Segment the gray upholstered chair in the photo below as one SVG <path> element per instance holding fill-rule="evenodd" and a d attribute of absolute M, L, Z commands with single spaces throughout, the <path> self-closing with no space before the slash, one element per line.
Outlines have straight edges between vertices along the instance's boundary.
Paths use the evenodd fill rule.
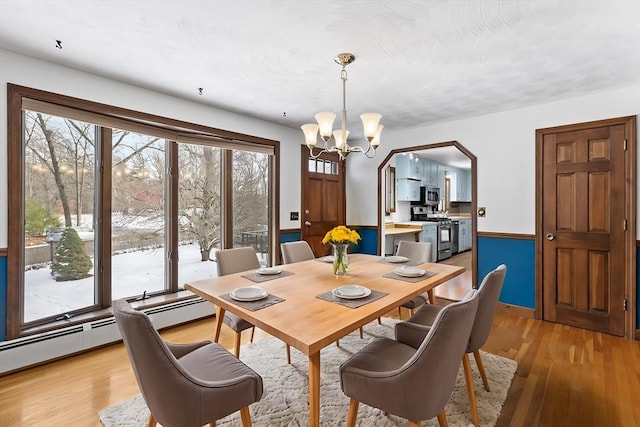
<path fill-rule="evenodd" d="M 418 427 L 420 421 L 437 417 L 441 426 L 447 426 L 444 408 L 455 386 L 460 363 L 468 342 L 478 303 L 477 290 L 471 289 L 463 300 L 449 305 L 439 313 L 429 331 L 417 348 L 403 342 L 396 326 L 396 340 L 385 338 L 378 338 L 354 355 L 340 366 L 341 389 L 350 399 L 347 421 L 347 427 L 355 426 L 359 401 L 389 413 L 408 419 L 411 426 Z"/>
<path fill-rule="evenodd" d="M 260 264 L 255 251 L 252 247 L 241 247 L 237 248 L 220 250 L 216 251 L 217 271 L 218 276 L 221 276 L 238 273 L 244 271 L 260 268 Z M 252 328 L 250 341 L 253 342 L 255 328 L 253 324 L 232 313 L 225 311 L 223 322 L 232 329 L 235 333 L 234 354 L 239 358 L 240 352 L 241 334 L 244 330 Z M 286 344 L 287 363 L 290 364 L 290 345 Z M 214 339 L 217 343 L 220 337 L 216 335 Z"/>
<path fill-rule="evenodd" d="M 223 276 L 249 270 L 261 268 L 255 249 L 251 247 L 240 247 L 238 248 L 219 250 L 215 252 L 217 268 L 217 276 Z M 241 334 L 244 330 L 251 329 L 251 336 L 250 341 L 253 342 L 255 328 L 253 324 L 232 313 L 225 311 L 223 322 L 235 332 L 234 354 L 239 358 L 241 338 Z M 214 339 L 215 343 L 219 341 L 219 337 L 217 334 Z"/>
<path fill-rule="evenodd" d="M 302 240 L 303 241 L 286 242 L 281 244 L 281 251 L 283 264 L 289 264 L 304 261 L 311 260 L 315 258 L 315 256 L 310 246 L 306 241 Z"/>
<path fill-rule="evenodd" d="M 490 389 L 479 350 L 487 341 L 491 328 L 497 304 L 506 274 L 506 267 L 503 263 L 484 277 L 479 288 L 479 304 L 468 344 L 462 360 L 473 419 L 475 426 L 479 426 L 479 420 L 469 358 L 468 354 L 473 353 L 486 391 L 490 391 Z M 428 304 L 422 307 L 418 312 L 399 327 L 397 331 L 402 335 L 404 340 L 416 346 L 420 343 L 423 336 L 427 333 L 428 329 L 434 322 L 442 307 Z"/>
<path fill-rule="evenodd" d="M 286 242 L 281 244 L 281 249 L 283 264 L 288 264 L 315 259 L 315 256 L 309 244 L 305 241 L 296 241 L 292 242 Z M 290 364 L 290 347 L 287 343 L 287 359 Z M 360 338 L 363 338 L 363 329 L 361 326 L 359 330 L 360 334 Z M 336 340 L 336 344 L 339 345 L 339 340 Z"/>
<path fill-rule="evenodd" d="M 215 427 L 215 421 L 236 411 L 240 410 L 243 427 L 251 425 L 249 405 L 260 400 L 263 392 L 262 377 L 218 344 L 207 341 L 190 344 L 170 344 L 165 342 L 154 328 L 146 314 L 133 309 L 126 300 L 116 300 L 113 305 L 115 318 L 128 353 L 139 388 L 150 411 L 149 426 L 155 426 L 158 421 L 164 426 L 199 427 L 208 423 Z"/>
<path fill-rule="evenodd" d="M 422 263 L 430 262 L 431 256 L 432 244 L 429 242 L 413 242 L 404 240 L 399 242 L 396 254 L 398 256 L 403 256 L 411 260 Z M 398 315 L 399 319 L 402 319 L 401 312 L 402 307 L 409 309 L 412 316 L 416 308 L 430 301 L 427 294 L 421 294 L 409 301 L 404 303 L 400 306 L 398 306 Z M 431 303 L 435 303 L 432 300 Z"/>

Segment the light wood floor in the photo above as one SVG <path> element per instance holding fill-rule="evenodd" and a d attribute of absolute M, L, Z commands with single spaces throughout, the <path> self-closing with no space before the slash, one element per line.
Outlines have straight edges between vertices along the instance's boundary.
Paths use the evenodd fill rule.
<path fill-rule="evenodd" d="M 640 343 L 598 333 L 526 318 L 503 312 L 497 312 L 491 335 L 483 350 L 517 360 L 519 365 L 497 426 L 640 426 Z M 98 411 L 121 400 L 139 393 L 123 344 L 115 344 L 104 348 L 12 374 L 0 377 L 0 427 L 45 425 L 56 426 L 100 426 L 97 416 Z M 173 342 L 189 342 L 212 338 L 215 319 L 205 319 L 191 324 L 173 328 L 162 332 L 164 339 Z M 470 286 L 468 275 L 466 285 L 455 283 L 442 289 L 441 295 L 453 296 L 462 294 Z M 221 344 L 232 349 L 232 336 L 224 326 Z M 256 331 L 256 340 L 267 335 L 260 331 Z"/>

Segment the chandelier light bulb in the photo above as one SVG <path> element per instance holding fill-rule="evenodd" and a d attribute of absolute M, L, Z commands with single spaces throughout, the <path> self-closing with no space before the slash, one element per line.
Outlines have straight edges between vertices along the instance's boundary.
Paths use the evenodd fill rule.
<path fill-rule="evenodd" d="M 332 112 L 319 112 L 314 117 L 318 123 L 320 136 L 326 141 L 330 139 L 332 132 L 333 124 L 336 117 L 336 114 Z"/>
<path fill-rule="evenodd" d="M 359 116 L 362 120 L 364 131 L 364 135 L 370 143 L 374 138 L 376 134 L 378 125 L 381 118 L 381 114 L 375 113 L 365 113 Z"/>
<path fill-rule="evenodd" d="M 336 147 L 340 149 L 345 145 L 346 145 L 346 141 L 348 138 L 349 132 L 347 129 L 345 132 L 345 137 L 343 142 L 342 134 L 342 130 L 334 130 L 333 133 L 335 144 Z"/>
<path fill-rule="evenodd" d="M 384 126 L 380 124 L 379 123 L 376 130 L 375 135 L 371 141 L 370 140 L 370 144 L 374 149 L 378 147 L 380 143 L 380 138 L 382 130 Z"/>
<path fill-rule="evenodd" d="M 306 124 L 301 126 L 301 128 L 305 136 L 305 141 L 307 146 L 311 147 L 315 147 L 317 142 L 317 138 L 319 126 L 316 124 Z"/>

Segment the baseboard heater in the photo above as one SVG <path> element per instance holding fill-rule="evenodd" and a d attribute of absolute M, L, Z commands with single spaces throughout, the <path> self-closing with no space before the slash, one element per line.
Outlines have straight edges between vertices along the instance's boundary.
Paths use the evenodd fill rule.
<path fill-rule="evenodd" d="M 108 344 L 121 340 L 120 334 L 114 318 L 110 317 L 92 322 L 14 340 L 0 342 L 0 375 L 8 373 Z M 143 311 L 149 316 L 156 329 L 161 329 L 206 317 L 215 314 L 214 305 L 200 298 L 196 298 L 155 307 Z"/>

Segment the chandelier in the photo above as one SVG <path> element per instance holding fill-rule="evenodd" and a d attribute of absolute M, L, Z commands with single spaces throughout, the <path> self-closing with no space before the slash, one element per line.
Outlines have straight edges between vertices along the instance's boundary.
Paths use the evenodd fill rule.
<path fill-rule="evenodd" d="M 366 157 L 371 158 L 375 157 L 375 152 L 380 143 L 380 136 L 383 126 L 379 124 L 381 118 L 381 114 L 373 113 L 365 113 L 360 116 L 363 124 L 364 131 L 364 135 L 368 142 L 368 145 L 366 149 L 361 146 L 350 146 L 347 142 L 349 132 L 346 128 L 347 113 L 346 106 L 346 85 L 347 77 L 346 66 L 355 60 L 355 56 L 350 53 L 340 53 L 333 59 L 336 63 L 342 66 L 341 75 L 343 91 L 343 103 L 341 129 L 333 131 L 333 123 L 337 114 L 330 112 L 322 112 L 318 113 L 314 116 L 317 122 L 301 126 L 311 157 L 316 158 L 325 152 L 333 153 L 337 153 L 342 161 L 345 159 L 350 152 L 358 152 L 363 153 Z M 316 148 L 318 132 L 324 142 L 324 146 L 316 155 L 313 150 Z M 333 145 L 327 144 L 333 135 Z"/>

